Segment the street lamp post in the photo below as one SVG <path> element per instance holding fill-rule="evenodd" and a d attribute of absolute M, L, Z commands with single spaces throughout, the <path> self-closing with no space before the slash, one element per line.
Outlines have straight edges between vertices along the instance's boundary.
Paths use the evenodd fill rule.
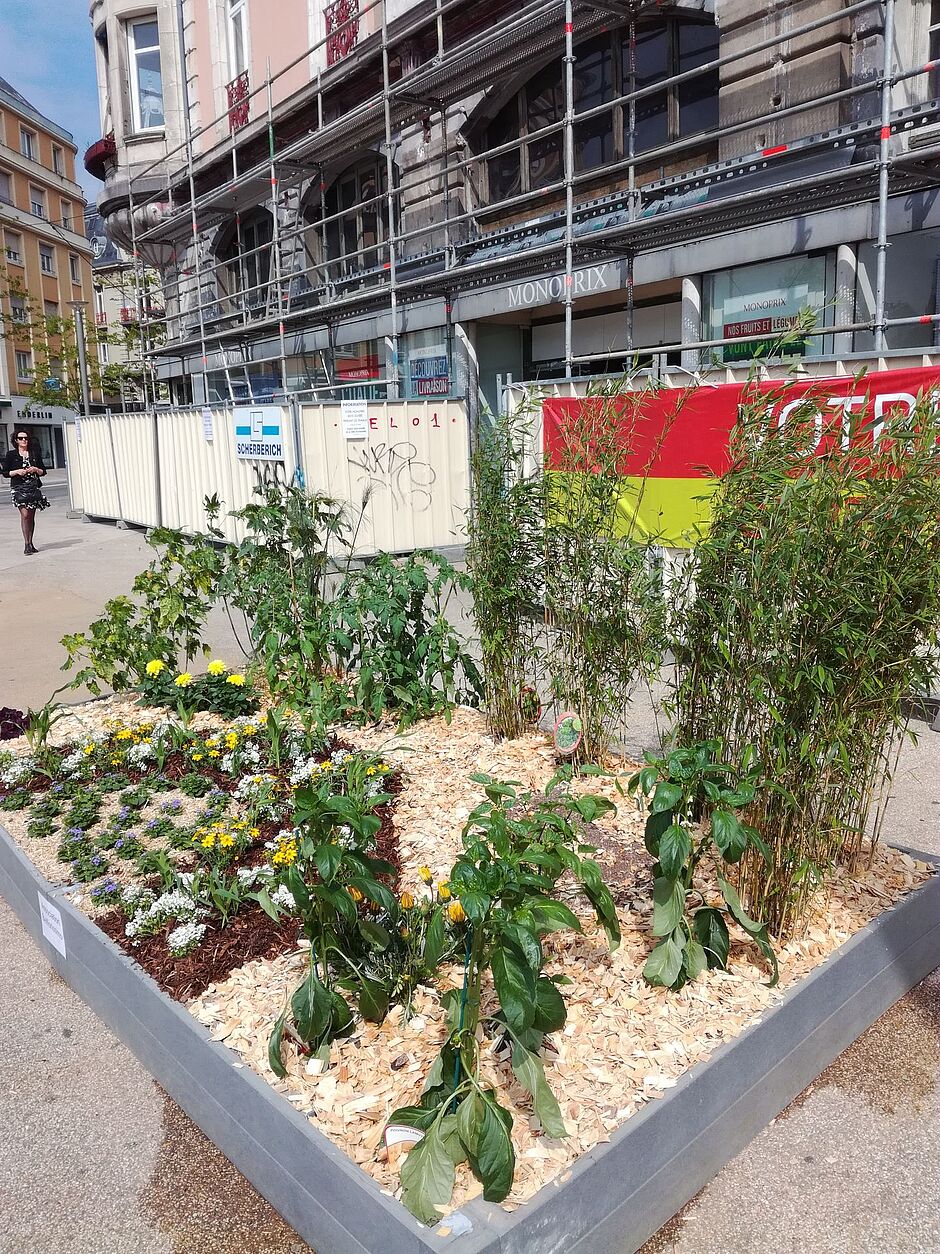
<path fill-rule="evenodd" d="M 74 313 L 79 370 L 82 400 L 82 417 L 88 417 L 90 410 L 90 398 L 86 352 L 86 343 L 84 319 L 84 311 L 87 306 L 87 302 L 82 300 L 72 300 L 67 303 Z"/>

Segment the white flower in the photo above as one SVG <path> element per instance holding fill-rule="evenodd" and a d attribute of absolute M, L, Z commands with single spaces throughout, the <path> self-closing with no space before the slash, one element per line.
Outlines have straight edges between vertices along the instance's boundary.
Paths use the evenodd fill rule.
<path fill-rule="evenodd" d="M 171 955 L 175 957 L 180 957 L 192 951 L 202 939 L 206 930 L 206 924 L 197 922 L 189 922 L 181 925 L 171 931 L 167 939 L 168 948 Z"/>
<path fill-rule="evenodd" d="M 0 776 L 0 781 L 9 786 L 17 784 L 22 779 L 31 775 L 34 770 L 34 758 L 30 755 L 25 755 L 12 760 Z"/>
<path fill-rule="evenodd" d="M 289 891 L 285 885 L 281 884 L 271 895 L 272 901 L 286 910 L 291 911 L 296 910 L 296 903 L 293 894 Z"/>

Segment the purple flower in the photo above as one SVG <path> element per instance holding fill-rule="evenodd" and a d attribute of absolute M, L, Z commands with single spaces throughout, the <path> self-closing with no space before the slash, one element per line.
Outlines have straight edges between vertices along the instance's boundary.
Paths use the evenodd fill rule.
<path fill-rule="evenodd" d="M 77 826 L 68 828 L 69 835 L 74 838 L 81 838 L 84 834 L 84 829 Z"/>
<path fill-rule="evenodd" d="M 102 865 L 102 859 L 100 855 L 96 855 L 91 858 L 92 865 L 97 866 Z"/>
<path fill-rule="evenodd" d="M 118 839 L 115 843 L 114 849 L 119 849 L 123 847 L 124 843 L 124 839 Z"/>

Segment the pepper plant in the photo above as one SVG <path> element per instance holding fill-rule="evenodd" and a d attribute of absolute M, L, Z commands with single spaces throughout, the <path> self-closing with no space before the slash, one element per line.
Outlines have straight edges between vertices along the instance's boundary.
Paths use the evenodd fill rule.
<path fill-rule="evenodd" d="M 373 903 L 394 917 L 397 913 L 397 899 L 379 877 L 393 875 L 393 865 L 364 852 L 371 846 L 382 822 L 372 811 L 392 798 L 379 792 L 366 800 L 336 793 L 329 780 L 297 791 L 293 831 L 280 834 L 271 859 L 281 882 L 292 897 L 310 948 L 308 973 L 275 1023 L 269 1042 L 268 1056 L 272 1070 L 281 1079 L 287 1074 L 280 1055 L 284 1033 L 292 1037 L 303 1052 L 327 1060 L 331 1042 L 349 1034 L 354 1025 L 352 1012 L 338 985 L 340 974 L 348 987 L 350 971 L 354 977 L 359 1012 L 365 1020 L 382 1021 L 389 1009 L 388 997 L 382 985 L 367 975 L 343 941 L 346 930 L 353 930 L 363 946 L 387 947 L 391 939 L 386 929 L 359 909 Z M 279 907 L 265 889 L 253 895 L 272 918 L 280 919 Z"/>
<path fill-rule="evenodd" d="M 758 832 L 738 815 L 755 801 L 759 776 L 750 755 L 746 754 L 740 771 L 718 760 L 720 741 L 709 741 L 673 750 L 664 759 L 646 754 L 647 765 L 629 780 L 629 792 L 650 798 L 644 838 L 647 850 L 655 858 L 652 932 L 657 941 L 642 974 L 650 984 L 679 989 L 707 968 L 726 969 L 730 943 L 728 918 L 749 934 L 772 967 L 771 987 L 778 981 L 778 968 L 766 925 L 747 916 L 727 869 L 740 861 L 749 849 L 767 859 L 768 851 Z M 723 904 L 710 904 L 696 885 L 695 875 L 708 865 L 714 870 Z M 698 831 L 693 827 L 694 820 L 702 820 Z"/>
<path fill-rule="evenodd" d="M 542 941 L 547 934 L 567 928 L 582 930 L 577 916 L 555 896 L 558 881 L 567 870 L 578 881 L 605 930 L 612 950 L 619 944 L 620 932 L 615 906 L 596 862 L 585 856 L 594 850 L 580 841 L 581 824 L 616 809 L 610 801 L 594 795 L 574 796 L 564 784 L 571 779 L 570 769 L 557 775 L 541 798 L 519 790 L 519 783 L 498 781 L 484 774 L 471 777 L 484 785 L 487 800 L 473 810 L 463 831 L 463 851 L 450 872 L 451 917 L 465 920 L 464 985 L 444 995 L 450 1032 L 429 1074 L 419 1104 L 396 1109 L 389 1122 L 418 1128 L 424 1133 L 401 1167 L 402 1201 L 422 1223 L 434 1224 L 452 1195 L 456 1165 L 466 1160 L 483 1185 L 485 1200 L 502 1201 L 511 1189 L 515 1163 L 511 1138 L 512 1116 L 481 1078 L 481 1027 L 486 1026 L 510 1051 L 510 1064 L 517 1079 L 532 1096 L 534 1110 L 548 1136 L 566 1136 L 559 1105 L 546 1079 L 540 1052 L 546 1034 L 562 1028 L 567 1012 L 558 986 L 563 979 L 545 974 Z M 485 973 L 490 973 L 498 1004 L 484 1011 L 480 1002 Z"/>

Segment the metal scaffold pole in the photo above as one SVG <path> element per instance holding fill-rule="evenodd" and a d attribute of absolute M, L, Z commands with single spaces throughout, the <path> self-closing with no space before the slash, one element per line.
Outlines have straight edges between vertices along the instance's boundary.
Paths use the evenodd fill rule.
<path fill-rule="evenodd" d="M 136 304 L 137 308 L 142 396 L 144 408 L 148 408 L 148 399 L 147 376 L 149 367 L 147 350 L 148 346 L 147 334 L 149 315 L 149 302 L 146 298 L 145 284 L 141 271 L 141 260 L 137 243 L 132 182 L 129 178 L 128 184 L 129 192 L 129 215 Z M 121 390 L 122 410 L 125 406 L 125 387 L 122 381 Z M 156 401 L 156 389 L 153 388 L 153 400 Z"/>
<path fill-rule="evenodd" d="M 400 399 L 399 365 L 399 328 L 397 294 L 397 218 L 395 202 L 395 166 L 393 153 L 390 100 L 388 28 L 387 19 L 387 5 L 383 3 L 381 32 L 382 50 L 384 124 L 385 132 L 388 226 L 388 260 L 390 287 L 390 311 L 392 360 L 386 367 L 388 399 Z"/>
<path fill-rule="evenodd" d="M 629 87 L 630 97 L 628 108 L 628 137 L 627 154 L 629 162 L 628 169 L 628 218 L 632 224 L 636 219 L 636 178 L 635 155 L 636 105 L 635 93 L 636 89 L 636 6 L 632 4 L 628 32 Z M 634 252 L 631 247 L 626 258 L 627 325 L 626 330 L 626 343 L 628 351 L 634 348 L 635 317 L 634 292 Z"/>
<path fill-rule="evenodd" d="M 208 403 L 208 366 L 203 305 L 202 278 L 196 204 L 193 143 L 185 48 L 185 27 L 183 13 L 183 0 L 178 0 L 177 11 L 184 129 L 186 149 L 192 237 L 196 286 L 196 296 L 201 354 L 203 387 L 203 400 Z M 180 300 L 180 315 L 182 319 L 182 301 Z"/>
<path fill-rule="evenodd" d="M 266 67 L 267 124 L 272 205 L 272 247 L 277 304 L 280 374 L 281 392 L 287 393 L 287 381 L 284 318 L 284 297 L 281 260 L 279 194 L 275 160 L 275 147 L 273 117 L 273 86 L 271 74 L 270 60 Z"/>
<path fill-rule="evenodd" d="M 895 0 L 884 0 L 883 60 L 881 84 L 881 123 L 879 153 L 878 212 L 878 229 L 876 249 L 875 307 L 874 316 L 874 351 L 879 354 L 885 351 L 886 256 L 889 245 L 887 238 L 888 225 L 887 218 L 890 164 L 891 120 L 891 105 L 894 35 Z"/>
<path fill-rule="evenodd" d="M 565 117 L 564 134 L 565 224 L 565 263 L 564 286 L 565 326 L 565 377 L 569 382 L 573 376 L 572 368 L 573 270 L 573 186 L 574 164 L 573 125 L 573 69 L 574 65 L 572 0 L 566 0 L 565 8 L 564 71 Z"/>

